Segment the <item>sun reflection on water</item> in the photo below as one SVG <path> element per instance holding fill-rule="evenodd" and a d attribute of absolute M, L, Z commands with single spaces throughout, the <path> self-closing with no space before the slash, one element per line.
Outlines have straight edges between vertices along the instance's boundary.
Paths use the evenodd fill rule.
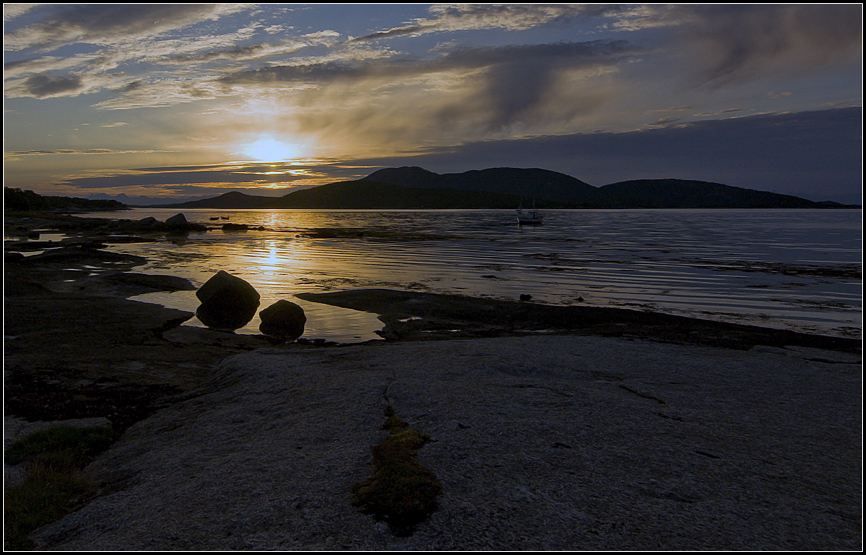
<path fill-rule="evenodd" d="M 860 236 L 859 211 L 840 224 L 841 211 L 828 220 L 825 212 L 810 213 L 815 227 L 804 231 L 792 226 L 804 213 L 764 211 L 550 211 L 542 229 L 522 229 L 515 225 L 513 211 L 413 212 L 266 210 L 186 211 L 188 220 L 208 223 L 214 216 L 266 231 L 223 232 L 217 227 L 206 233 L 192 234 L 184 244 L 159 243 L 120 245 L 111 248 L 148 258 L 144 272 L 183 276 L 199 287 L 221 269 L 252 284 L 262 297 L 260 310 L 283 298 L 297 303 L 308 312 L 307 338 L 353 335 L 373 338 L 382 325 L 374 315 L 299 301 L 296 293 L 369 288 L 405 289 L 515 299 L 527 292 L 538 302 L 638 308 L 746 323 L 859 336 L 862 320 L 861 280 L 855 277 L 834 279 L 797 270 L 860 268 Z M 162 293 L 147 297 L 151 301 L 194 312 L 198 305 L 194 294 L 176 293 L 169 302 Z M 134 214 L 165 219 L 177 211 Z M 258 317 L 240 332 L 258 333 Z"/>

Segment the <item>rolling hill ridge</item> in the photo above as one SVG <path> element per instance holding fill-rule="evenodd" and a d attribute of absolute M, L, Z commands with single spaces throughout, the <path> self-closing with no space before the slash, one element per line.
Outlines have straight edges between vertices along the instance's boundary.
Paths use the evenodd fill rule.
<path fill-rule="evenodd" d="M 280 197 L 266 197 L 233 192 L 208 199 L 160 206 L 174 208 L 240 209 L 245 208 L 271 209 L 284 208 L 309 209 L 514 209 L 520 204 L 534 202 L 538 208 L 832 208 L 846 206 L 833 202 L 817 202 L 793 196 L 694 180 L 666 179 L 630 180 L 597 187 L 562 173 L 536 168 L 495 168 L 448 174 L 438 174 L 419 167 L 399 167 L 379 170 L 360 180 L 339 182 L 292 192 Z"/>

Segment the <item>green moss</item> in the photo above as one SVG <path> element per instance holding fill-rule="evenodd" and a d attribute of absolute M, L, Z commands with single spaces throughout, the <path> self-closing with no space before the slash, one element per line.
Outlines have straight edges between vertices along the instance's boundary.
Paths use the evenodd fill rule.
<path fill-rule="evenodd" d="M 72 511 L 90 494 L 94 493 L 94 488 L 74 473 L 36 462 L 30 465 L 22 483 L 18 485 L 4 488 L 4 550 L 19 550 L 32 549 L 33 545 L 27 536 L 35 529 L 59 519 Z"/>
<path fill-rule="evenodd" d="M 113 442 L 114 438 L 111 430 L 106 427 L 97 427 L 79 428 L 67 426 L 59 426 L 34 433 L 12 444 L 4 453 L 6 462 L 14 465 L 24 461 L 39 458 L 43 463 L 74 468 L 81 468 L 95 456 L 103 451 Z"/>
<path fill-rule="evenodd" d="M 56 427 L 35 433 L 12 444 L 5 452 L 5 462 L 11 464 L 26 463 L 25 477 L 20 484 L 4 488 L 4 549 L 9 550 L 20 550 L 33 548 L 28 536 L 36 528 L 58 519 L 71 512 L 94 492 L 95 488 L 77 474 L 97 455 L 108 447 L 115 440 L 110 429 L 102 427 L 82 428 Z"/>
<path fill-rule="evenodd" d="M 418 462 L 416 451 L 431 440 L 427 434 L 409 428 L 407 424 L 393 415 L 393 410 L 389 406 L 386 412 L 387 421 L 382 427 L 390 432 L 389 436 L 371 449 L 375 471 L 368 479 L 353 486 L 353 504 L 364 512 L 388 523 L 396 535 L 410 535 L 416 526 L 438 508 L 437 496 L 441 491 L 441 485 L 434 473 Z"/>

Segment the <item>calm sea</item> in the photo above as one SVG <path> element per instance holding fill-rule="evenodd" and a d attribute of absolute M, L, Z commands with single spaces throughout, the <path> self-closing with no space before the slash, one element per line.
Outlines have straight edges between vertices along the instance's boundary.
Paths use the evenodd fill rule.
<path fill-rule="evenodd" d="M 111 250 L 145 256 L 150 262 L 138 271 L 186 277 L 198 287 L 220 269 L 249 281 L 262 295 L 262 308 L 284 298 L 302 305 L 309 316 L 305 336 L 347 342 L 370 340 L 381 326 L 375 315 L 300 301 L 293 294 L 364 288 L 385 288 L 513 299 L 525 293 L 541 303 L 623 307 L 857 338 L 862 333 L 862 212 L 856 210 L 548 210 L 542 227 L 518 227 L 514 210 L 415 211 L 182 210 L 188 220 L 216 228 L 206 233 L 192 233 L 183 240 L 111 246 Z M 199 304 L 193 292 L 143 294 L 135 299 L 193 311 Z M 101 217 L 135 219 L 153 216 L 163 221 L 180 210 L 139 208 L 128 212 L 96 214 Z M 266 231 L 224 232 L 219 228 L 226 222 L 265 227 Z M 259 333 L 257 317 L 239 333 Z"/>

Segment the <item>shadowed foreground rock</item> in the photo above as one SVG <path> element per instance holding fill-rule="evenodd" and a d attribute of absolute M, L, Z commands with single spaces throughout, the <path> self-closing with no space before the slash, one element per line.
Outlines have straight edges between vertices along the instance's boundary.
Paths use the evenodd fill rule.
<path fill-rule="evenodd" d="M 196 315 L 203 324 L 214 329 L 227 330 L 235 330 L 241 328 L 252 320 L 260 303 L 260 296 L 250 284 L 242 279 L 221 270 L 213 276 L 197 291 L 196 295 L 202 304 L 197 308 Z"/>
<path fill-rule="evenodd" d="M 283 342 L 292 342 L 303 335 L 306 321 L 306 316 L 303 309 L 297 304 L 284 300 L 280 300 L 260 312 L 261 322 L 259 328 L 262 333 Z"/>
<path fill-rule="evenodd" d="M 86 471 L 115 490 L 36 533 L 38 548 L 48 550 L 338 550 L 859 550 L 862 545 L 860 355 L 803 348 L 758 347 L 742 350 L 587 336 L 529 336 L 523 337 L 359 345 L 325 349 L 267 348 L 226 359 L 201 395 L 174 403 L 135 425 Z M 351 487 L 372 473 L 371 447 L 383 439 L 382 416 L 385 405 L 432 440 L 418 451 L 419 462 L 435 474 L 442 486 L 438 509 L 408 537 L 397 537 L 382 523 L 352 507 Z"/>

